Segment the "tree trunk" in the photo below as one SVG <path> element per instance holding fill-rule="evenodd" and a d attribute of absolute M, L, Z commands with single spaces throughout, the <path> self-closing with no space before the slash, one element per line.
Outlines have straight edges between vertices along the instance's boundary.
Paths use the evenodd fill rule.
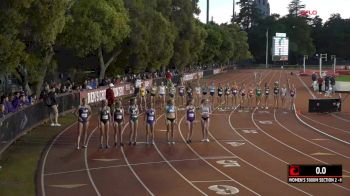
<path fill-rule="evenodd" d="M 119 55 L 121 52 L 121 50 L 119 50 L 115 51 L 106 64 L 104 62 L 103 54 L 102 49 L 100 46 L 98 53 L 99 60 L 100 64 L 100 68 L 99 79 L 101 80 L 105 78 L 105 73 L 107 69 L 115 60 Z"/>
<path fill-rule="evenodd" d="M 45 77 L 47 72 L 47 70 L 49 66 L 52 61 L 54 55 L 54 51 L 52 46 L 53 45 L 49 46 L 48 51 L 45 52 L 45 56 L 42 63 L 42 68 L 43 72 L 42 73 L 39 77 L 38 83 L 37 84 L 35 88 L 36 95 L 38 98 L 41 92 L 42 86 L 44 82 Z"/>

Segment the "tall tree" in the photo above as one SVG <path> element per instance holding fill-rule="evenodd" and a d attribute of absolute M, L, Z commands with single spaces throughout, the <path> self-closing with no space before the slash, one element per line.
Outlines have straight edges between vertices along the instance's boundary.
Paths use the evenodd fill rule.
<path fill-rule="evenodd" d="M 63 35 L 62 42 L 64 45 L 75 50 L 78 56 L 83 57 L 89 55 L 96 55 L 99 60 L 99 78 L 103 80 L 107 69 L 118 57 L 121 52 L 121 44 L 129 34 L 130 28 L 128 24 L 129 20 L 128 13 L 124 6 L 123 0 L 84 0 L 82 1 L 78 1 L 71 7 L 71 18 L 68 22 Z"/>
<path fill-rule="evenodd" d="M 235 18 L 237 23 L 241 26 L 243 30 L 249 31 L 262 17 L 262 15 L 260 11 L 257 6 L 257 2 L 256 4 L 255 0 L 240 0 L 240 1 L 236 3 L 240 6 L 240 12 L 236 18 Z"/>
<path fill-rule="evenodd" d="M 301 11 L 301 9 L 305 8 L 305 4 L 302 4 L 301 0 L 292 0 L 290 4 L 288 6 L 289 15 L 297 17 L 298 16 L 300 11 Z"/>

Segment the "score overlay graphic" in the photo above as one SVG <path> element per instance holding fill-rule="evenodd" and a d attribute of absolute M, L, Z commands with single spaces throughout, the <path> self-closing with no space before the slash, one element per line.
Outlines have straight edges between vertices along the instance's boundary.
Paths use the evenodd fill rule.
<path fill-rule="evenodd" d="M 343 182 L 342 175 L 342 165 L 289 165 L 288 168 L 288 182 L 291 183 L 341 183 Z"/>

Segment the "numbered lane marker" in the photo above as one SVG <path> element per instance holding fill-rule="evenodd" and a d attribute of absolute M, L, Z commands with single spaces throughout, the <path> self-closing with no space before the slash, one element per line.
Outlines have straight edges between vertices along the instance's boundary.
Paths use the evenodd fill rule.
<path fill-rule="evenodd" d="M 243 133 L 250 134 L 257 134 L 258 133 L 257 130 L 242 130 Z"/>
<path fill-rule="evenodd" d="M 272 121 L 259 121 L 260 124 L 268 125 L 272 125 L 273 124 Z"/>
<path fill-rule="evenodd" d="M 269 114 L 271 112 L 269 111 L 259 111 L 260 114 Z"/>
<path fill-rule="evenodd" d="M 239 113 L 248 113 L 250 111 L 248 110 L 238 110 Z"/>
<path fill-rule="evenodd" d="M 239 189 L 235 187 L 227 185 L 211 185 L 213 186 L 209 186 L 208 189 L 215 192 L 216 194 L 221 195 L 233 195 L 239 193 Z"/>
<path fill-rule="evenodd" d="M 231 145 L 233 147 L 237 147 L 241 146 L 245 144 L 244 142 L 226 142 L 226 144 Z"/>
<path fill-rule="evenodd" d="M 220 160 L 215 162 L 218 164 L 223 165 L 223 167 L 240 167 L 240 165 L 237 161 L 233 160 Z"/>

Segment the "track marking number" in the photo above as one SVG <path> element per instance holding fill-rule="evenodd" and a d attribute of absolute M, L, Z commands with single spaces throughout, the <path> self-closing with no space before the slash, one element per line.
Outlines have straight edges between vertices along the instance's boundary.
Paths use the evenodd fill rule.
<path fill-rule="evenodd" d="M 234 147 L 238 147 L 243 145 L 246 143 L 242 142 L 227 142 L 225 143 Z"/>
<path fill-rule="evenodd" d="M 241 131 L 247 134 L 257 134 L 258 133 L 257 130 L 243 130 Z"/>
<path fill-rule="evenodd" d="M 240 167 L 240 165 L 237 161 L 231 160 L 220 160 L 215 162 L 221 165 L 223 165 L 223 167 Z"/>
<path fill-rule="evenodd" d="M 273 124 L 272 121 L 259 121 L 260 124 L 268 125 L 272 125 Z"/>
<path fill-rule="evenodd" d="M 239 189 L 235 187 L 227 185 L 211 185 L 213 186 L 209 186 L 208 189 L 216 192 L 216 194 L 221 195 L 233 195 L 239 193 Z"/>
<path fill-rule="evenodd" d="M 269 114 L 271 112 L 269 111 L 259 111 L 260 114 Z"/>

